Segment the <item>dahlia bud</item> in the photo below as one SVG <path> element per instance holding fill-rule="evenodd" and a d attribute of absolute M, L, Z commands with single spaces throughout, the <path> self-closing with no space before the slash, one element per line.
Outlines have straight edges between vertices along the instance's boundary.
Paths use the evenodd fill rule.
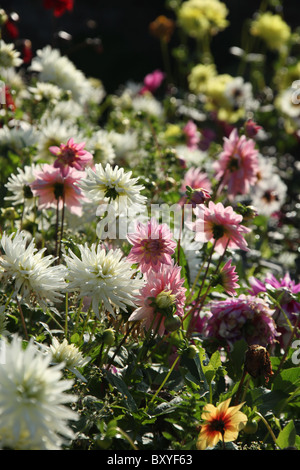
<path fill-rule="evenodd" d="M 164 325 L 167 331 L 171 332 L 175 331 L 179 329 L 181 325 L 181 320 L 179 316 L 175 315 L 173 316 L 171 316 L 167 317 L 164 323 Z"/>
<path fill-rule="evenodd" d="M 244 368 L 246 372 L 248 372 L 252 377 L 256 378 L 260 376 L 265 377 L 267 383 L 270 376 L 273 375 L 272 367 L 270 359 L 269 354 L 265 347 L 258 345 L 253 345 L 248 347 L 245 357 Z"/>
<path fill-rule="evenodd" d="M 243 219 L 244 221 L 248 221 L 256 217 L 258 213 L 257 209 L 253 206 L 245 206 L 239 203 L 238 204 L 236 210 L 236 212 L 243 216 Z"/>
<path fill-rule="evenodd" d="M 171 291 L 161 291 L 156 297 L 155 303 L 159 309 L 166 309 L 170 307 L 175 304 L 176 296 L 172 294 L 171 295 Z"/>
<path fill-rule="evenodd" d="M 176 26 L 175 22 L 171 19 L 163 15 L 159 15 L 155 20 L 150 23 L 149 27 L 150 33 L 154 36 L 167 43 L 170 41 L 171 37 L 172 36 Z"/>
<path fill-rule="evenodd" d="M 252 119 L 248 119 L 245 124 L 245 132 L 247 136 L 247 137 L 252 138 L 256 136 L 260 129 L 261 131 L 262 127 L 256 124 Z"/>
<path fill-rule="evenodd" d="M 11 220 L 15 220 L 18 216 L 17 212 L 16 211 L 13 207 L 9 207 L 1 209 L 1 215 L 4 219 Z"/>
<path fill-rule="evenodd" d="M 113 329 L 109 328 L 107 329 L 105 329 L 102 336 L 103 343 L 109 346 L 113 345 L 115 340 L 115 334 Z"/>
<path fill-rule="evenodd" d="M 202 188 L 198 188 L 194 189 L 189 186 L 186 186 L 186 193 L 188 200 L 192 205 L 194 208 L 198 204 L 202 204 L 211 197 L 209 193 L 206 189 Z"/>
<path fill-rule="evenodd" d="M 1 8 L 0 11 L 0 26 L 4 25 L 7 21 L 8 20 L 8 16 L 5 11 L 5 10 Z"/>
<path fill-rule="evenodd" d="M 185 352 L 187 357 L 191 359 L 194 359 L 198 351 L 197 347 L 194 345 L 189 345 Z"/>

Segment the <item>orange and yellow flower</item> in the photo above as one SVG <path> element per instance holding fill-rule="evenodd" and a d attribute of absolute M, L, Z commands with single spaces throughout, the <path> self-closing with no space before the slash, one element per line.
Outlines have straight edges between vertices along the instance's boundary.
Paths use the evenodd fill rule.
<path fill-rule="evenodd" d="M 222 443 L 235 441 L 237 439 L 239 431 L 241 431 L 247 422 L 247 416 L 239 410 L 243 405 L 243 403 L 236 406 L 229 407 L 231 399 L 230 398 L 222 402 L 216 407 L 211 404 L 204 405 L 202 416 L 201 416 L 204 421 L 197 439 L 196 446 L 198 450 L 204 450 L 208 447 L 214 447 L 221 439 Z"/>

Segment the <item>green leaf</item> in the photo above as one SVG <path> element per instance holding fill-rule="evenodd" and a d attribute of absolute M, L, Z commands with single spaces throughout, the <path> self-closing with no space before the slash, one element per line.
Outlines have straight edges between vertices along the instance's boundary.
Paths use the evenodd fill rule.
<path fill-rule="evenodd" d="M 244 339 L 234 342 L 232 351 L 229 352 L 228 356 L 228 360 L 226 363 L 226 368 L 231 378 L 236 381 L 240 380 L 242 375 L 244 362 L 245 358 L 245 353 L 248 349 L 248 345 Z"/>
<path fill-rule="evenodd" d="M 162 415 L 173 412 L 182 402 L 184 400 L 180 397 L 175 397 L 175 398 L 168 402 L 164 402 L 155 407 L 155 408 L 151 410 L 150 409 L 148 414 L 151 416 L 157 416 Z"/>
<path fill-rule="evenodd" d="M 249 399 L 249 406 L 256 406 L 262 414 L 266 414 L 267 412 L 271 412 L 277 409 L 281 410 L 280 409 L 282 405 L 285 401 L 288 395 L 282 390 L 274 390 L 272 391 L 264 387 L 258 387 L 249 390 L 247 396 L 248 401 Z"/>
<path fill-rule="evenodd" d="M 128 389 L 128 388 L 124 381 L 119 377 L 109 371 L 106 371 L 106 377 L 109 383 L 119 391 L 125 400 L 125 402 L 127 409 L 131 412 L 135 412 L 137 411 L 137 407 L 136 403 Z"/>
<path fill-rule="evenodd" d="M 187 296 L 189 292 L 190 280 L 190 276 L 188 263 L 183 249 L 180 245 L 179 250 L 179 257 L 178 254 L 178 245 L 175 251 L 176 260 L 177 259 L 178 259 L 178 263 L 181 268 L 181 277 L 183 277 L 185 281 L 184 282 L 184 286 L 187 290 Z"/>
<path fill-rule="evenodd" d="M 296 435 L 296 431 L 293 420 L 292 422 L 291 420 L 283 429 L 279 434 L 276 440 L 277 445 L 282 449 L 286 448 L 287 447 L 294 447 L 296 443 L 296 437 L 300 437 Z M 297 439 L 298 443 L 299 446 L 299 439 Z"/>
<path fill-rule="evenodd" d="M 72 342 L 70 343 L 77 344 L 78 344 L 80 340 L 80 335 L 78 333 L 74 333 L 71 337 L 70 341 Z"/>
<path fill-rule="evenodd" d="M 288 393 L 292 393 L 300 384 L 300 368 L 298 367 L 293 367 L 291 368 L 282 370 L 275 379 L 273 383 L 272 388 L 274 390 L 281 390 L 288 394 Z"/>
<path fill-rule="evenodd" d="M 202 369 L 203 371 L 208 384 L 212 384 L 211 383 L 214 379 L 218 370 L 222 367 L 222 364 L 219 351 L 215 351 L 212 355 L 207 365 L 204 365 L 204 357 L 202 354 Z"/>

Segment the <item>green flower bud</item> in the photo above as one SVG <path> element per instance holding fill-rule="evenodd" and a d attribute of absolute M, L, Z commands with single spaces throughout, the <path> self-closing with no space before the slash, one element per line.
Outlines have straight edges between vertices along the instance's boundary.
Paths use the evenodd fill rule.
<path fill-rule="evenodd" d="M 1 213 L 2 217 L 8 220 L 13 220 L 17 218 L 18 216 L 18 215 L 16 211 L 13 207 L 9 207 L 7 208 L 1 209 Z"/>
<path fill-rule="evenodd" d="M 172 294 L 171 295 L 171 291 L 161 291 L 156 297 L 156 304 L 159 309 L 166 309 L 170 307 L 175 304 L 176 296 Z"/>
<path fill-rule="evenodd" d="M 176 315 L 168 317 L 167 317 L 164 323 L 165 328 L 170 332 L 175 331 L 180 328 L 181 324 L 181 318 Z"/>
<path fill-rule="evenodd" d="M 186 356 L 191 359 L 194 359 L 198 351 L 196 346 L 194 345 L 189 345 L 185 352 Z"/>
<path fill-rule="evenodd" d="M 256 433 L 258 428 L 258 424 L 257 421 L 248 421 L 244 428 L 243 427 L 243 432 L 245 432 L 247 434 L 254 434 Z"/>
<path fill-rule="evenodd" d="M 110 328 L 105 330 L 104 331 L 102 335 L 102 340 L 104 343 L 105 344 L 109 346 L 113 345 L 115 340 L 115 334 L 113 329 Z"/>
<path fill-rule="evenodd" d="M 8 19 L 8 15 L 6 14 L 5 10 L 1 8 L 0 11 L 0 26 L 4 25 Z"/>

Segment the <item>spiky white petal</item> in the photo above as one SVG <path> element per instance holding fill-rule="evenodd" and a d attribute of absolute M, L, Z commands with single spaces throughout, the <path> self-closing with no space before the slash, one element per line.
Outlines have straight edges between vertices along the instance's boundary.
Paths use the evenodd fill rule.
<path fill-rule="evenodd" d="M 81 256 L 81 260 L 70 250 L 70 256 L 65 256 L 65 260 L 68 268 L 68 290 L 78 292 L 81 298 L 86 297 L 91 298 L 92 302 L 92 307 L 95 313 L 100 317 L 100 306 L 103 301 L 104 310 L 106 310 L 115 316 L 114 308 L 126 310 L 127 306 L 135 306 L 135 299 L 139 289 L 142 285 L 142 281 L 133 277 L 135 273 L 130 264 L 119 249 L 107 251 L 99 245 L 93 244 L 90 248 L 87 244 L 78 246 Z"/>
<path fill-rule="evenodd" d="M 5 342 L 5 360 L 0 362 L 0 444 L 2 448 L 10 448 L 14 450 L 59 450 L 66 440 L 74 438 L 74 433 L 70 427 L 69 420 L 76 420 L 79 416 L 65 403 L 74 403 L 77 399 L 76 395 L 65 393 L 71 389 L 74 381 L 68 380 L 63 380 L 61 369 L 64 364 L 50 366 L 51 356 L 42 354 L 31 340 L 24 350 L 22 339 L 15 335 L 11 342 Z"/>
<path fill-rule="evenodd" d="M 17 232 L 8 236 L 6 233 L 3 234 L 0 245 L 4 252 L 3 256 L 0 257 L 0 261 L 1 277 L 5 282 L 12 281 L 14 285 L 14 293 L 21 295 L 22 300 L 28 300 L 31 294 L 35 296 L 42 307 L 47 306 L 47 302 L 58 302 L 63 296 L 63 292 L 65 285 L 65 279 L 66 269 L 63 265 L 51 266 L 55 259 L 52 255 L 44 256 L 45 248 L 41 250 L 36 249 L 33 238 L 28 245 L 28 237 L 25 232 Z"/>

